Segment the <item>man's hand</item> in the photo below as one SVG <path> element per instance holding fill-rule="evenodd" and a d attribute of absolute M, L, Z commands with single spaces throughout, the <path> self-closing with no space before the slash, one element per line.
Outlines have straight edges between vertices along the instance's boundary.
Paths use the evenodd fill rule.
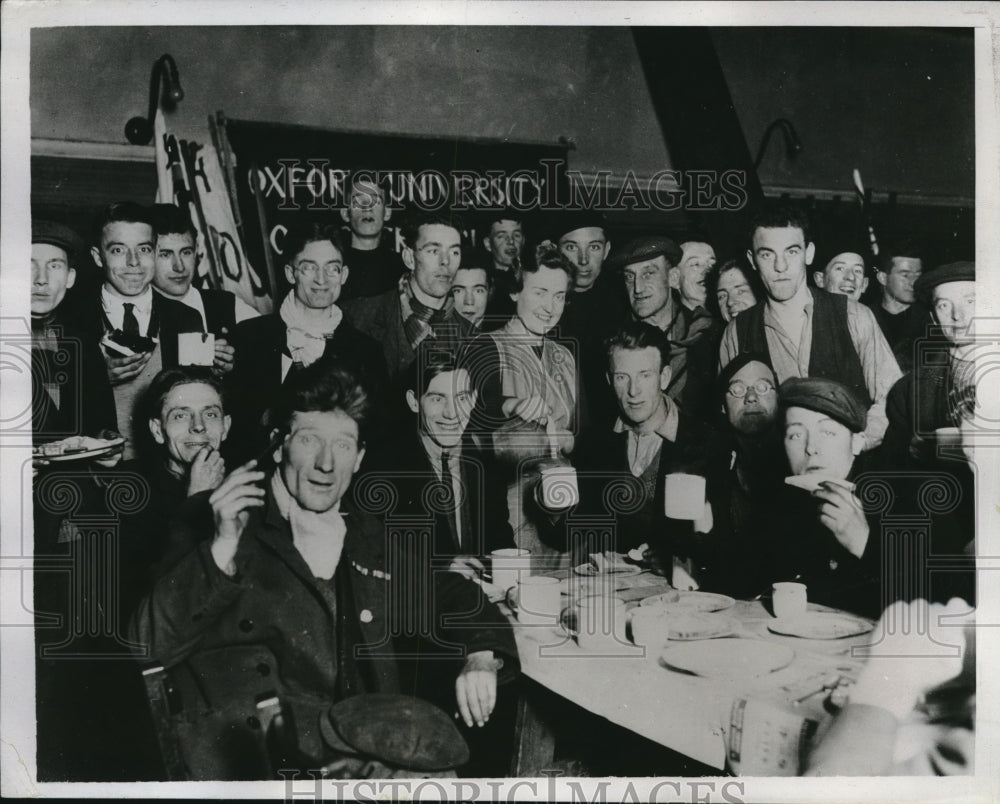
<path fill-rule="evenodd" d="M 105 351 L 104 355 L 110 384 L 116 386 L 131 381 L 141 373 L 151 357 L 152 352 L 143 352 L 129 356 L 113 356 Z"/>
<path fill-rule="evenodd" d="M 869 536 L 869 528 L 859 501 L 850 490 L 836 483 L 824 481 L 812 495 L 820 501 L 819 512 L 820 521 L 835 537 L 839 543 L 853 555 L 860 558 L 864 552 Z"/>
<path fill-rule="evenodd" d="M 191 496 L 199 492 L 217 488 L 221 483 L 225 475 L 225 464 L 219 451 L 206 444 L 196 455 L 190 469 L 187 495 Z"/>
<path fill-rule="evenodd" d="M 228 476 L 209 498 L 215 521 L 215 534 L 211 548 L 212 555 L 217 565 L 226 575 L 233 576 L 236 571 L 234 559 L 241 535 L 248 519 L 248 509 L 264 505 L 265 490 L 256 484 L 265 477 L 264 472 L 253 469 L 256 464 L 255 459 L 239 467 Z"/>
<path fill-rule="evenodd" d="M 471 580 L 475 580 L 480 577 L 485 568 L 481 561 L 477 557 L 466 555 L 459 555 L 454 558 L 449 566 L 448 571 L 455 572 Z"/>
<path fill-rule="evenodd" d="M 235 354 L 235 348 L 228 343 L 224 338 L 216 338 L 214 344 L 214 356 L 213 371 L 218 375 L 224 375 L 233 369 Z"/>
<path fill-rule="evenodd" d="M 468 727 L 472 727 L 474 723 L 481 728 L 488 721 L 496 702 L 497 674 L 500 665 L 490 650 L 470 653 L 456 681 L 456 696 L 459 713 Z"/>

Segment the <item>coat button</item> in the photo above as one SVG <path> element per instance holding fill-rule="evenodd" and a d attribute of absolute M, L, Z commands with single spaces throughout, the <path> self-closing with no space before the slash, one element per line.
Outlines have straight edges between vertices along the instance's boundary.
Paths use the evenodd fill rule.
<path fill-rule="evenodd" d="M 362 623 L 370 623 L 374 620 L 374 616 L 372 612 L 367 609 L 363 609 L 360 614 L 360 619 Z"/>
<path fill-rule="evenodd" d="M 829 566 L 831 571 L 835 571 L 837 570 L 839 566 L 839 562 L 835 559 L 831 559 L 829 562 Z"/>
<path fill-rule="evenodd" d="M 250 619 L 244 619 L 239 622 L 238 626 L 240 630 L 244 633 L 248 633 L 254 629 L 254 622 Z"/>

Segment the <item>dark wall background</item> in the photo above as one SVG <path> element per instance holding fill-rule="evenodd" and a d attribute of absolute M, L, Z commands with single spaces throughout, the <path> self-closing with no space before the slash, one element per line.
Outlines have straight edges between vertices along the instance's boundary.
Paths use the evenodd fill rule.
<path fill-rule="evenodd" d="M 124 143 L 123 126 L 131 116 L 144 112 L 151 65 L 156 56 L 169 51 L 178 63 L 186 96 L 170 123 L 179 136 L 209 142 L 206 117 L 219 108 L 232 117 L 387 132 L 552 141 L 563 135 L 577 142 L 571 166 L 583 171 L 602 169 L 648 175 L 670 166 L 628 29 L 585 27 L 276 27 L 35 28 L 31 46 L 31 120 L 33 137 Z M 795 123 L 805 147 L 798 160 L 786 160 L 774 143 L 761 169 L 763 184 L 850 190 L 850 168 L 859 167 L 869 184 L 884 190 L 969 198 L 974 196 L 973 42 L 971 35 L 944 29 L 725 28 L 712 33 L 752 153 L 769 121 L 785 115 Z"/>

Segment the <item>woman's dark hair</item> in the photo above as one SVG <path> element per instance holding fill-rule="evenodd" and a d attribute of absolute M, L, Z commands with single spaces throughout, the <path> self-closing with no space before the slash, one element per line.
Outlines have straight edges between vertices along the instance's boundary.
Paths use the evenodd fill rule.
<path fill-rule="evenodd" d="M 576 266 L 564 256 L 556 246 L 540 246 L 537 250 L 537 254 L 532 255 L 529 249 L 525 249 L 525 253 L 523 257 L 514 261 L 512 268 L 512 292 L 520 292 L 524 287 L 524 275 L 528 273 L 537 273 L 542 267 L 564 271 L 569 279 L 567 291 L 572 293 L 576 280 Z"/>

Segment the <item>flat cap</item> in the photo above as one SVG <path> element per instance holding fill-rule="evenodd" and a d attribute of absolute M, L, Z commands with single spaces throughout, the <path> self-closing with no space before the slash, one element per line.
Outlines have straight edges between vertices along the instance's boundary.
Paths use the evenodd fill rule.
<path fill-rule="evenodd" d="M 32 243 L 39 243 L 51 245 L 61 248 L 66 252 L 70 267 L 76 267 L 76 263 L 85 251 L 85 245 L 82 238 L 69 227 L 52 221 L 33 219 L 32 224 Z"/>
<path fill-rule="evenodd" d="M 815 377 L 806 378 L 789 378 L 779 386 L 779 400 L 785 408 L 792 407 L 799 407 L 825 414 L 844 425 L 854 433 L 864 432 L 867 422 L 867 411 L 855 393 L 842 383 L 830 379 Z"/>
<path fill-rule="evenodd" d="M 932 270 L 922 273 L 914 285 L 914 292 L 918 299 L 922 300 L 925 304 L 929 304 L 932 294 L 932 290 L 939 285 L 950 282 L 963 281 L 975 281 L 975 263 L 971 261 L 960 261 L 943 265 Z"/>
<path fill-rule="evenodd" d="M 637 262 L 650 260 L 664 255 L 670 267 L 678 265 L 682 258 L 682 249 L 672 240 L 663 236 L 643 236 L 630 241 L 621 251 L 613 251 L 609 263 L 616 270 Z"/>
<path fill-rule="evenodd" d="M 443 711 L 428 702 L 411 696 L 394 694 L 364 694 L 345 699 L 333 705 L 320 721 L 323 739 L 331 748 L 346 753 L 366 756 L 396 767 L 422 771 L 443 771 L 463 766 L 469 760 L 469 749 L 453 722 Z"/>

